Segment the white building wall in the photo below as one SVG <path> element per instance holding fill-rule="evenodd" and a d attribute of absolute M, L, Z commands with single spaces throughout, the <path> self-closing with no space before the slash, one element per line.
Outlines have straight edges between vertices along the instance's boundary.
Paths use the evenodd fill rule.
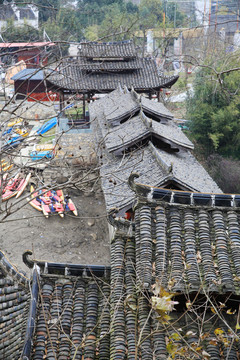
<path fill-rule="evenodd" d="M 11 6 L 18 20 L 14 20 L 14 26 L 23 26 L 25 23 L 37 29 L 39 28 L 39 11 L 37 6 L 30 4 L 28 6 L 33 12 L 35 16 L 35 19 L 20 19 L 20 11 L 18 7 L 15 3 L 12 3 Z M 6 27 L 7 25 L 7 21 L 5 20 L 0 20 L 0 32 L 3 27 L 7 28 Z"/>

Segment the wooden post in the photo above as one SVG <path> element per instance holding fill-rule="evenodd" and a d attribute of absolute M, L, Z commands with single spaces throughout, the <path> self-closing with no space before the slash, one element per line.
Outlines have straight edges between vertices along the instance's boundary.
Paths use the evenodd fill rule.
<path fill-rule="evenodd" d="M 59 93 L 60 110 L 61 113 L 64 108 L 64 94 L 61 90 Z"/>
<path fill-rule="evenodd" d="M 158 90 L 157 95 L 158 102 L 160 102 L 160 90 L 159 92 Z"/>
<path fill-rule="evenodd" d="M 83 117 L 85 121 L 85 93 L 83 93 Z"/>

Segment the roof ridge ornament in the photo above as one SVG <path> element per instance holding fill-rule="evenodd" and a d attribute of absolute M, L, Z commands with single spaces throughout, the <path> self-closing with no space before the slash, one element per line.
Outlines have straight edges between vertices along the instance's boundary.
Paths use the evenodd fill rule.
<path fill-rule="evenodd" d="M 140 103 L 141 108 L 140 109 L 140 117 L 147 128 L 150 129 L 152 128 L 152 119 L 148 118 L 144 113 L 141 105 Z"/>
<path fill-rule="evenodd" d="M 140 102 L 140 97 L 135 90 L 132 84 L 131 89 L 131 91 L 130 91 L 133 98 L 139 102 Z"/>
<path fill-rule="evenodd" d="M 129 177 L 128 180 L 128 184 L 132 191 L 133 190 L 135 193 L 136 191 L 136 182 L 135 184 L 134 179 L 136 179 L 140 177 L 139 173 L 135 172 L 132 172 Z"/>
<path fill-rule="evenodd" d="M 28 286 L 30 281 L 30 279 L 28 278 L 17 269 L 9 260 L 5 254 L 1 249 L 0 252 L 0 267 L 2 271 L 6 276 L 10 276 L 20 284 L 24 286 Z"/>
<path fill-rule="evenodd" d="M 117 88 L 118 91 L 122 93 L 124 93 L 124 91 L 119 81 Z"/>
<path fill-rule="evenodd" d="M 22 259 L 25 265 L 29 268 L 33 268 L 35 263 L 34 260 L 30 259 L 29 256 L 31 256 L 33 254 L 31 250 L 26 250 L 22 255 Z"/>
<path fill-rule="evenodd" d="M 173 164 L 171 162 L 170 164 L 164 161 L 161 157 L 159 153 L 156 148 L 150 140 L 149 142 L 149 147 L 151 152 L 155 158 L 157 162 L 160 166 L 161 167 L 168 173 L 172 173 L 173 168 Z"/>

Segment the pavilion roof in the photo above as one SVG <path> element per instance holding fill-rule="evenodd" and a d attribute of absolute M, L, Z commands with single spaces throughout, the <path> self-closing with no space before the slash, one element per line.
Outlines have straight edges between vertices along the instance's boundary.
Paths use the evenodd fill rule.
<path fill-rule="evenodd" d="M 117 88 L 119 84 L 125 86 L 129 89 L 133 88 L 138 92 L 146 92 L 156 91 L 161 88 L 170 87 L 177 81 L 178 76 L 172 76 L 168 77 L 160 75 L 158 71 L 157 66 L 154 60 L 150 58 L 140 58 L 132 41 L 126 42 L 100 43 L 81 43 L 79 46 L 79 57 L 73 61 L 67 60 L 61 62 L 57 70 L 48 70 L 47 73 L 48 80 L 56 87 L 64 91 L 89 93 L 87 92 L 101 93 L 110 92 Z"/>
<path fill-rule="evenodd" d="M 60 89 L 76 92 L 100 92 L 98 93 L 110 92 L 116 89 L 118 85 L 125 86 L 129 89 L 133 88 L 137 91 L 155 91 L 163 88 L 172 86 L 177 80 L 179 76 L 161 77 L 158 73 L 155 61 L 149 58 L 143 58 L 133 62 L 137 64 L 138 68 L 134 69 L 132 68 L 137 66 L 135 65 L 131 67 L 131 64 L 113 64 L 114 66 L 110 70 L 111 64 L 107 64 L 96 66 L 96 64 L 92 64 L 95 68 L 90 70 L 89 64 L 82 67 L 80 62 L 63 62 L 57 71 L 51 70 L 47 72 L 48 81 Z"/>

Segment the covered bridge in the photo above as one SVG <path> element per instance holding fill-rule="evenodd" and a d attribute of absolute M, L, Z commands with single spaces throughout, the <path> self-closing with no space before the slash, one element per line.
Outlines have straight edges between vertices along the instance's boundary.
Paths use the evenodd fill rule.
<path fill-rule="evenodd" d="M 125 86 L 129 89 L 134 88 L 137 93 L 147 93 L 150 97 L 154 94 L 159 94 L 160 89 L 170 87 L 177 81 L 178 76 L 165 77 L 159 74 L 155 61 L 150 58 L 142 58 L 138 56 L 136 48 L 132 41 L 124 41 L 122 42 L 96 43 L 96 42 L 81 43 L 79 46 L 79 57 L 75 60 L 63 60 L 56 70 L 48 70 L 47 76 L 48 81 L 52 83 L 60 94 L 61 109 L 64 108 L 64 100 L 66 95 L 75 94 L 83 94 L 83 101 L 87 100 L 90 101 L 96 93 L 107 93 L 111 92 L 119 86 L 117 85 Z"/>

